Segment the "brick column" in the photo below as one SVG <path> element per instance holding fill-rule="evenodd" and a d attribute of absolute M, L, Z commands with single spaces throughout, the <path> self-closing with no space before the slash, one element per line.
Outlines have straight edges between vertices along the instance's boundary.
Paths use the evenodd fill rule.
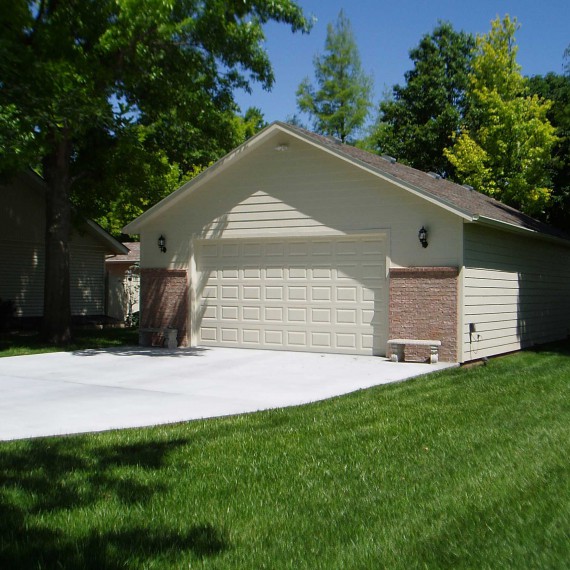
<path fill-rule="evenodd" d="M 390 269 L 389 304 L 389 338 L 400 338 L 441 340 L 440 360 L 455 362 L 457 358 L 458 292 L 458 269 L 454 267 L 413 267 L 411 268 L 394 268 Z M 429 347 L 408 347 L 406 351 L 406 358 L 424 360 L 429 359 Z"/>
<path fill-rule="evenodd" d="M 172 327 L 178 330 L 177 338 L 179 346 L 187 346 L 189 296 L 187 271 L 166 269 L 142 268 L 141 273 L 140 300 L 140 328 L 149 328 Z"/>

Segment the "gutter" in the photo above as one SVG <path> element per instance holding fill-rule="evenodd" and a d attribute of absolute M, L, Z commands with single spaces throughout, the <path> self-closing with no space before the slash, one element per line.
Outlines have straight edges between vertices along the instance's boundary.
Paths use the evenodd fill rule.
<path fill-rule="evenodd" d="M 470 221 L 484 226 L 502 230 L 548 241 L 562 245 L 566 247 L 570 247 L 570 238 L 564 238 L 549 234 L 533 229 L 524 227 L 513 223 L 501 221 L 477 214 L 472 216 Z"/>

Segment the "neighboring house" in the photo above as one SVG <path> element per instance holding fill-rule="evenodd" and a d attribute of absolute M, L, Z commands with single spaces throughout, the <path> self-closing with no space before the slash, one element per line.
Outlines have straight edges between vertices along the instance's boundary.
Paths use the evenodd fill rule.
<path fill-rule="evenodd" d="M 140 242 L 128 242 L 122 244 L 128 249 L 128 253 L 108 256 L 105 261 L 107 277 L 107 315 L 121 321 L 131 322 L 133 314 L 139 311 L 139 302 L 140 280 L 139 270 L 140 252 Z"/>
<path fill-rule="evenodd" d="M 177 327 L 181 344 L 385 355 L 388 338 L 441 339 L 441 359 L 463 362 L 567 337 L 570 329 L 570 242 L 565 235 L 471 189 L 347 145 L 284 123 L 274 123 L 132 222 L 123 231 L 141 236 L 141 324 L 145 327 Z M 423 227 L 427 232 L 427 248 L 417 238 Z M 165 251 L 158 247 L 159 236 L 165 237 Z"/>
<path fill-rule="evenodd" d="M 15 308 L 15 317 L 42 317 L 44 300 L 45 234 L 45 182 L 31 170 L 16 177 L 11 183 L 0 186 L 0 265 L 2 269 L 2 277 L 0 281 L 0 299 L 11 300 Z M 70 268 L 71 310 L 73 316 L 102 316 L 105 311 L 105 255 L 126 253 L 127 249 L 99 226 L 87 219 L 80 227 L 73 230 L 70 242 Z"/>

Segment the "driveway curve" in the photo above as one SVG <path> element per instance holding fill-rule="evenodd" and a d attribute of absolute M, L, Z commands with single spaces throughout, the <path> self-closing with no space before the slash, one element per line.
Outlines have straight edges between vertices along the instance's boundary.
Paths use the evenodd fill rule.
<path fill-rule="evenodd" d="M 0 440 L 7 440 L 156 425 L 305 404 L 377 385 L 400 381 L 456 365 L 448 363 L 433 365 L 414 363 L 393 363 L 384 358 L 360 356 L 219 348 L 199 348 L 171 350 L 135 347 L 131 348 L 54 353 L 0 358 Z"/>

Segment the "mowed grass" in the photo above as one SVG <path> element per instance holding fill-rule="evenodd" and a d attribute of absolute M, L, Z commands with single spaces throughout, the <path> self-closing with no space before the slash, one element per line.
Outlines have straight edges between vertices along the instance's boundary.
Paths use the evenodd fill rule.
<path fill-rule="evenodd" d="M 47 438 L 0 444 L 0 568 L 118 569 L 123 568 L 312 569 L 511 568 L 570 568 L 570 360 L 568 347 L 560 346 L 492 360 L 487 366 L 451 370 L 399 384 L 375 388 L 308 406 L 168 426 L 62 438 Z"/>
<path fill-rule="evenodd" d="M 0 337 L 0 357 L 18 356 L 51 352 L 84 350 L 85 349 L 109 348 L 127 345 L 138 345 L 138 329 L 128 328 L 110 328 L 101 330 L 80 330 L 74 331 L 72 343 L 63 347 L 51 345 L 43 341 L 38 332 L 3 333 Z"/>

